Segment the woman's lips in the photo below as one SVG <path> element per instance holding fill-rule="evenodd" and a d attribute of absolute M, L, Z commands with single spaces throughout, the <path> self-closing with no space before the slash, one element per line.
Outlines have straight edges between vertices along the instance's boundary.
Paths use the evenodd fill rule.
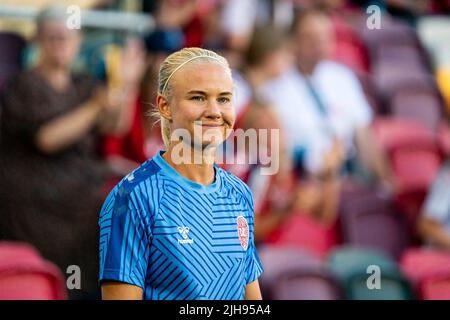
<path fill-rule="evenodd" d="M 214 128 L 218 127 L 222 127 L 224 125 L 222 124 L 202 124 L 202 127 Z"/>

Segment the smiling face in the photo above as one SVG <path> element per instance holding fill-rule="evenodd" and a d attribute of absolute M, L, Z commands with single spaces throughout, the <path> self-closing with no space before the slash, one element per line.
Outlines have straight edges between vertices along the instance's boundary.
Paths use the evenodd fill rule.
<path fill-rule="evenodd" d="M 217 145 L 223 142 L 228 136 L 229 130 L 233 128 L 235 120 L 235 112 L 233 104 L 233 82 L 228 68 L 218 63 L 205 60 L 196 60 L 188 63 L 175 72 L 170 81 L 171 90 L 168 99 L 160 94 L 157 101 L 160 112 L 163 117 L 170 120 L 170 131 L 173 132 L 178 129 L 184 129 L 188 131 L 196 146 L 200 145 L 203 148 L 209 145 Z"/>

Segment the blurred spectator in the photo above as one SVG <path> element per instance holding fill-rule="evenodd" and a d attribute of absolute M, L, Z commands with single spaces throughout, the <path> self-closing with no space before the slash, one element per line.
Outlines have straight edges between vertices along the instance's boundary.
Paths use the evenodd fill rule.
<path fill-rule="evenodd" d="M 235 129 L 267 129 L 269 134 L 271 129 L 279 129 L 279 121 L 270 104 L 259 96 L 258 89 L 262 84 L 271 79 L 278 77 L 290 65 L 291 58 L 287 49 L 287 45 L 286 38 L 281 30 L 268 26 L 263 27 L 256 27 L 253 33 L 247 52 L 243 57 L 246 62 L 245 66 L 241 71 L 233 70 L 233 76 L 235 84 L 235 89 L 234 102 L 236 113 L 236 118 Z M 235 164 L 226 168 L 245 181 L 250 171 L 251 167 L 247 161 L 245 165 L 239 165 Z M 238 158 L 242 156 L 248 155 L 249 150 L 236 150 Z M 267 140 L 271 141 L 270 135 Z"/>
<path fill-rule="evenodd" d="M 144 2 L 143 11 L 150 12 L 154 16 L 156 24 L 156 28 L 146 39 L 146 44 L 148 49 L 153 52 L 159 51 L 163 49 L 170 53 L 185 47 L 205 47 L 216 50 L 220 50 L 224 48 L 225 36 L 221 23 L 223 4 L 227 1 L 219 0 L 160 0 L 150 3 Z"/>
<path fill-rule="evenodd" d="M 204 1 L 194 0 L 157 0 L 154 6 L 154 15 L 157 27 L 155 31 L 156 34 L 164 32 L 170 35 L 170 40 L 173 42 L 177 42 L 184 47 L 201 46 L 203 42 L 204 34 L 204 21 L 205 15 L 201 9 L 208 11 L 202 6 Z"/>
<path fill-rule="evenodd" d="M 258 16 L 258 0 L 230 0 L 225 2 L 222 14 L 222 27 L 227 37 L 227 47 L 234 51 L 242 53 L 246 50 L 250 39 L 252 35 L 253 29 L 256 25 L 256 20 Z"/>
<path fill-rule="evenodd" d="M 98 214 L 103 198 L 103 185 L 110 172 L 99 160 L 98 140 L 100 132 L 120 132 L 128 129 L 128 110 L 123 107 L 135 91 L 137 73 L 133 54 L 122 72 L 123 86 L 112 81 L 111 88 L 100 86 L 87 76 L 71 74 L 71 65 L 78 51 L 81 37 L 78 31 L 65 28 L 65 9 L 46 8 L 38 15 L 36 40 L 39 51 L 39 59 L 35 67 L 18 75 L 7 84 L 0 100 L 2 111 L 1 123 L 0 164 L 1 175 L 0 188 L 0 238 L 27 242 L 35 246 L 44 257 L 57 264 L 64 273 L 69 265 L 78 265 L 81 270 L 81 290 L 69 290 L 70 298 L 98 298 L 97 278 L 98 268 Z"/>
<path fill-rule="evenodd" d="M 340 182 L 337 178 L 318 179 L 307 174 L 303 173 L 299 179 L 293 169 L 292 164 L 285 150 L 285 140 L 281 130 L 279 146 L 279 170 L 275 175 L 269 176 L 262 175 L 261 166 L 253 166 L 245 180 L 253 192 L 255 216 L 255 241 L 266 244 L 270 243 L 280 245 L 301 247 L 319 255 L 328 251 L 337 240 L 334 233 L 334 228 L 336 221 L 340 187 Z M 242 124 L 243 129 L 280 129 L 280 124 L 277 115 L 269 105 L 257 105 L 253 103 L 247 113 Z M 335 170 L 340 156 L 334 151 L 327 156 L 327 165 Z M 312 234 L 319 235 L 320 241 L 309 238 Z M 304 230 L 308 230 L 308 234 L 303 234 Z M 277 152 L 274 147 L 270 152 Z"/>
<path fill-rule="evenodd" d="M 254 27 L 258 27 L 270 24 L 282 29 L 290 25 L 293 14 L 293 2 L 290 0 L 228 0 L 222 2 L 220 13 L 220 28 L 224 38 L 224 45 L 227 50 L 227 57 L 231 64 L 235 69 L 244 66 L 243 55 L 248 48 L 252 35 Z"/>
<path fill-rule="evenodd" d="M 354 11 L 348 9 L 345 5 L 347 1 L 343 0 L 319 0 L 316 4 L 329 14 L 333 27 L 335 35 L 334 38 L 334 49 L 329 58 L 337 62 L 344 64 L 357 73 L 366 73 L 369 69 L 369 58 L 363 43 L 349 22 L 353 20 Z"/>
<path fill-rule="evenodd" d="M 156 85 L 159 68 L 165 58 L 174 48 L 170 42 L 166 40 L 167 33 L 160 33 L 161 37 L 157 39 L 151 37 L 146 40 L 147 49 L 147 55 L 145 65 L 141 66 L 145 69 L 139 89 L 139 92 L 134 100 L 130 102 L 129 108 L 132 110 L 131 124 L 128 131 L 117 134 L 111 134 L 103 136 L 103 154 L 117 176 L 117 179 L 123 177 L 164 147 L 160 134 L 160 129 L 159 125 L 151 115 L 154 109 L 154 103 L 156 100 Z M 114 180 L 110 182 L 111 188 L 118 181 Z"/>
<path fill-rule="evenodd" d="M 260 94 L 259 91 L 264 83 L 277 78 L 285 72 L 293 64 L 293 58 L 289 50 L 286 36 L 281 29 L 268 25 L 255 28 L 247 49 L 243 56 L 245 60 L 245 65 L 240 73 L 235 72 L 237 93 L 236 93 L 238 101 L 236 106 L 238 122 L 243 121 L 243 118 L 251 105 L 252 101 L 256 102 L 254 106 L 253 111 L 257 110 L 258 105 L 264 104 L 269 105 Z"/>
<path fill-rule="evenodd" d="M 296 162 L 305 167 L 308 172 L 321 176 L 333 174 L 325 160 L 325 155 L 332 153 L 332 149 L 343 150 L 341 161 L 349 173 L 359 172 L 355 168 L 369 168 L 368 172 L 374 174 L 376 178 L 388 188 L 393 188 L 392 176 L 384 153 L 373 137 L 370 127 L 372 112 L 366 100 L 359 81 L 351 70 L 344 66 L 328 60 L 334 48 L 334 34 L 329 16 L 321 10 L 311 7 L 297 13 L 292 29 L 292 44 L 297 66 L 286 73 L 276 80 L 268 83 L 263 87 L 262 93 L 270 99 L 276 108 L 286 133 L 290 151 Z M 367 174 L 360 175 L 367 180 Z"/>
<path fill-rule="evenodd" d="M 258 135 L 260 130 L 268 130 L 267 145 L 263 146 L 258 144 L 258 150 L 265 147 L 268 155 L 279 154 L 280 159 L 271 159 L 278 162 L 279 169 L 275 176 L 262 176 L 260 171 L 261 167 L 259 163 L 255 165 L 249 163 L 250 158 L 258 158 L 249 152 L 254 149 L 247 145 L 243 150 L 227 150 L 235 154 L 235 159 L 246 158 L 245 164 L 237 164 L 225 165 L 226 169 L 243 179 L 251 188 L 254 195 L 255 211 L 259 218 L 255 227 L 258 241 L 262 240 L 268 233 L 267 229 L 275 229 L 279 224 L 278 218 L 284 209 L 276 210 L 266 215 L 266 211 L 272 211 L 265 202 L 269 188 L 274 188 L 286 191 L 283 198 L 279 198 L 277 203 L 279 208 L 286 206 L 291 195 L 290 164 L 285 157 L 284 146 L 280 137 L 280 143 L 275 146 L 270 145 L 272 130 L 280 130 L 280 124 L 278 118 L 271 105 L 258 96 L 258 88 L 266 81 L 277 77 L 288 67 L 290 58 L 287 48 L 286 38 L 281 30 L 268 26 L 254 28 L 248 49 L 243 57 L 246 63 L 245 67 L 239 72 L 234 69 L 233 74 L 236 90 L 234 100 L 236 115 L 235 129 L 256 130 Z"/>
<path fill-rule="evenodd" d="M 432 246 L 448 250 L 450 250 L 450 156 L 447 154 L 447 160 L 442 166 L 436 177 L 434 182 L 430 189 L 425 201 L 422 211 L 422 213 L 418 220 L 418 231 L 424 242 Z"/>
<path fill-rule="evenodd" d="M 249 166 L 234 165 L 227 168 L 247 182 L 253 193 L 256 219 L 255 224 L 255 239 L 259 242 L 285 241 L 284 245 L 293 243 L 287 240 L 285 233 L 290 231 L 287 225 L 294 224 L 297 228 L 301 224 L 308 224 L 313 220 L 319 225 L 329 226 L 334 223 L 336 214 L 336 207 L 338 191 L 336 180 L 321 181 L 302 177 L 300 184 L 293 169 L 290 157 L 287 155 L 284 134 L 277 114 L 273 107 L 259 95 L 262 85 L 268 81 L 277 78 L 292 66 L 293 60 L 288 48 L 287 38 L 281 29 L 271 26 L 258 26 L 254 30 L 244 57 L 246 64 L 241 73 L 234 73 L 237 91 L 236 96 L 237 127 L 246 130 L 268 130 L 269 136 L 267 140 L 271 141 L 270 133 L 274 129 L 279 130 L 280 138 L 276 146 L 268 145 L 268 154 L 279 154 L 278 164 L 280 168 L 275 175 L 269 176 L 262 175 L 261 165 Z M 237 150 L 238 154 L 243 153 L 249 155 L 250 150 Z"/>

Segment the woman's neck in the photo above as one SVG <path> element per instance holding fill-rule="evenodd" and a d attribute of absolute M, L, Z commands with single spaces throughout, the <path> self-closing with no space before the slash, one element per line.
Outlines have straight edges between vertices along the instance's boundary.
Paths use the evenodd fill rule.
<path fill-rule="evenodd" d="M 63 91 L 69 86 L 70 82 L 70 72 L 67 68 L 63 68 L 47 64 L 44 62 L 40 62 L 36 67 L 37 71 L 48 81 L 52 88 L 58 91 Z"/>
<path fill-rule="evenodd" d="M 174 157 L 179 157 L 176 151 L 174 152 L 175 145 L 171 145 L 163 155 L 164 160 L 179 173 L 186 178 L 196 183 L 203 185 L 208 185 L 214 182 L 215 178 L 214 163 L 214 159 L 216 148 L 212 148 L 205 150 L 198 150 L 194 148 L 190 148 L 190 156 L 185 157 L 186 161 L 173 161 Z M 189 148 L 185 148 L 182 150 L 186 150 Z"/>

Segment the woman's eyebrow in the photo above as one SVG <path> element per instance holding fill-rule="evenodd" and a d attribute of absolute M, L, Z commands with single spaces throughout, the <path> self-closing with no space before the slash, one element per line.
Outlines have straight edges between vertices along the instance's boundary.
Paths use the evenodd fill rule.
<path fill-rule="evenodd" d="M 206 92 L 205 91 L 197 90 L 191 90 L 186 93 L 189 95 L 195 94 L 206 95 Z"/>
<path fill-rule="evenodd" d="M 208 95 L 207 92 L 200 90 L 191 90 L 187 92 L 186 95 L 195 95 L 195 94 L 199 95 L 203 95 L 207 96 Z M 232 96 L 233 94 L 233 93 L 228 91 L 224 91 L 219 93 L 219 96 Z"/>

